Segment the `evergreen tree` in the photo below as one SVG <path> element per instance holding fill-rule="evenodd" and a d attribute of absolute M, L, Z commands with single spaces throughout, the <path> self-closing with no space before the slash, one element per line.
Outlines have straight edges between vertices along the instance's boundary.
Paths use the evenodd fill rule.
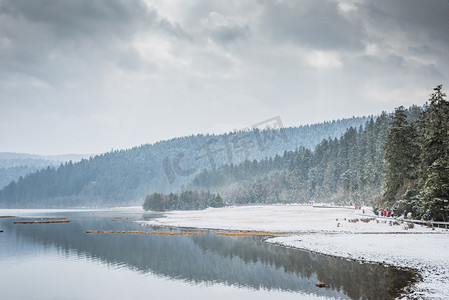
<path fill-rule="evenodd" d="M 434 90 L 435 92 L 431 94 L 430 105 L 427 112 L 424 116 L 424 129 L 423 150 L 421 158 L 423 164 L 423 168 L 426 169 L 430 167 L 437 159 L 445 157 L 447 158 L 449 151 L 449 129 L 448 125 L 449 115 L 449 102 L 445 99 L 446 94 L 442 92 L 442 85 L 438 85 Z"/>
<path fill-rule="evenodd" d="M 446 158 L 439 158 L 429 167 L 427 179 L 424 185 L 423 192 L 422 190 L 423 207 L 429 211 L 434 219 L 439 220 L 448 221 L 449 211 L 449 164 Z"/>
<path fill-rule="evenodd" d="M 417 149 L 415 142 L 417 134 L 414 125 L 407 122 L 407 116 L 404 106 L 396 107 L 391 126 L 385 145 L 385 154 L 386 168 L 384 176 L 384 190 L 383 197 L 384 203 L 390 206 L 397 200 L 400 200 L 405 192 L 406 187 L 412 183 L 416 178 L 416 169 L 418 164 Z"/>
<path fill-rule="evenodd" d="M 428 209 L 436 219 L 440 219 L 447 220 L 449 215 L 449 127 L 448 123 L 449 117 L 449 102 L 445 99 L 446 94 L 442 92 L 442 85 L 438 85 L 434 90 L 435 92 L 431 94 L 430 103 L 427 114 L 423 117 L 425 122 L 424 123 L 423 149 L 421 157 L 422 191 L 420 195 L 424 209 Z"/>

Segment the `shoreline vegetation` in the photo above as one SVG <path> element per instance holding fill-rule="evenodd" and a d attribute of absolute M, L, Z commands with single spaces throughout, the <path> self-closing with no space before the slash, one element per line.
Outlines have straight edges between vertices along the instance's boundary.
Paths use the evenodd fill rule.
<path fill-rule="evenodd" d="M 143 205 L 143 209 L 146 211 L 150 210 L 160 212 L 171 210 L 199 210 L 211 207 L 221 207 L 225 206 L 225 203 L 220 195 L 202 191 L 183 191 L 180 193 L 172 193 L 168 194 L 156 193 L 147 196 Z"/>

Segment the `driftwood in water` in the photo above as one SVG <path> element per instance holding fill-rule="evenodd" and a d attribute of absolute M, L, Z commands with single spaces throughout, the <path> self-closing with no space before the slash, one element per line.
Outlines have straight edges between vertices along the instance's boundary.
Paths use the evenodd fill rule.
<path fill-rule="evenodd" d="M 60 219 L 56 220 L 43 220 L 33 221 L 29 220 L 25 221 L 15 221 L 14 224 L 44 224 L 61 223 L 67 223 L 71 221 L 71 219 Z"/>

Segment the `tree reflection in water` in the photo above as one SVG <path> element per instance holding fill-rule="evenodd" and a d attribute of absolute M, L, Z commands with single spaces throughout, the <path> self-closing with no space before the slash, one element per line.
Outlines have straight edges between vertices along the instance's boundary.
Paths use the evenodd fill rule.
<path fill-rule="evenodd" d="M 362 299 L 392 299 L 399 295 L 400 290 L 414 280 L 414 273 L 374 264 L 365 264 L 262 243 L 260 237 L 240 237 L 218 236 L 212 231 L 200 236 L 125 235 L 121 234 L 86 234 L 85 230 L 116 230 L 125 231 L 138 230 L 157 231 L 157 228 L 142 227 L 128 220 L 116 219 L 112 216 L 89 215 L 85 213 L 71 213 L 72 222 L 65 224 L 37 225 L 13 225 L 11 220 L 1 220 L 1 227 L 7 232 L 12 245 L 25 242 L 38 247 L 54 246 L 69 255 L 77 254 L 115 266 L 121 266 L 144 273 L 150 273 L 195 283 L 220 283 L 257 289 L 295 291 L 318 295 L 341 298 Z M 320 289 L 314 286 L 318 281 L 327 283 L 328 288 Z M 166 231 L 170 229 L 160 229 Z"/>

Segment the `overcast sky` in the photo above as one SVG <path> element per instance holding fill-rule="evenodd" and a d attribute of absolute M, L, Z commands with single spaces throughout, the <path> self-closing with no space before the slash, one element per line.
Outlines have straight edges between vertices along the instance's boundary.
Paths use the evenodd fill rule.
<path fill-rule="evenodd" d="M 360 115 L 378 114 L 383 110 L 390 111 L 399 105 L 424 104 L 434 86 L 442 83 L 446 91 L 449 86 L 449 0 L 328 0 L 283 1 L 279 0 L 174 0 L 121 0 L 0 0 L 0 152 L 23 152 L 41 154 L 80 153 L 98 153 L 201 132 L 219 133 L 248 126 L 279 115 L 286 127 Z"/>

